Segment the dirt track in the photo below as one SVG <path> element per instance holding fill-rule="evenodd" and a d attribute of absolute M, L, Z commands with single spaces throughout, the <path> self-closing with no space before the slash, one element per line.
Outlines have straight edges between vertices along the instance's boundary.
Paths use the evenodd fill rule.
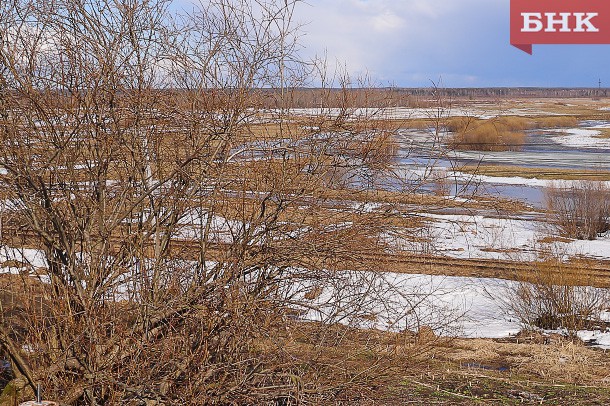
<path fill-rule="evenodd" d="M 334 266 L 320 258 L 318 262 L 315 257 L 310 259 L 323 265 L 328 265 L 329 269 L 336 269 L 422 274 L 517 280 L 535 280 L 543 275 L 547 277 L 551 273 L 560 279 L 564 284 L 587 285 L 602 287 L 610 287 L 610 261 L 585 258 L 576 258 L 564 263 L 550 262 L 530 262 L 490 259 L 462 259 L 436 255 L 421 255 L 407 252 L 391 253 L 380 253 L 360 252 L 334 259 Z M 195 241 L 173 241 L 172 246 L 172 254 L 178 257 L 182 257 L 199 254 L 200 244 Z M 25 240 L 27 246 L 34 248 L 34 236 L 25 236 L 21 231 L 18 237 L 14 235 L 16 246 L 23 246 Z M 223 244 L 210 245 L 207 251 L 211 257 L 217 256 L 221 257 L 228 247 Z M 7 229 L 4 236 L 7 237 Z"/>
<path fill-rule="evenodd" d="M 495 278 L 515 280 L 535 280 L 541 275 L 556 274 L 567 284 L 580 284 L 601 287 L 610 287 L 610 261 L 587 259 L 577 259 L 561 264 L 545 262 L 532 263 L 528 262 L 490 259 L 460 259 L 448 257 L 428 255 L 413 255 L 400 253 L 371 256 L 363 255 L 360 260 L 345 264 L 345 269 L 374 270 L 391 272 L 486 278 Z"/>

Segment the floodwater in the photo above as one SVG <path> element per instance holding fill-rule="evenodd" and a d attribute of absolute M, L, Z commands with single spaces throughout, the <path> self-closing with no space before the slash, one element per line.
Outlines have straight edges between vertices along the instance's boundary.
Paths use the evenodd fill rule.
<path fill-rule="evenodd" d="M 468 165 L 479 166 L 495 165 L 553 169 L 591 170 L 610 171 L 610 148 L 607 147 L 608 143 L 602 143 L 597 147 L 593 144 L 582 147 L 576 147 L 560 142 L 560 138 L 566 135 L 559 130 L 531 130 L 527 132 L 525 144 L 519 151 L 447 151 L 443 146 L 443 138 L 423 130 L 401 130 L 401 159 L 399 165 L 422 172 L 422 166 L 434 167 L 440 170 L 459 170 L 460 166 Z M 476 193 L 483 195 L 499 196 L 504 198 L 520 200 L 536 207 L 542 207 L 544 200 L 544 190 L 541 186 L 519 185 L 509 185 L 486 180 L 484 184 L 476 186 Z M 475 186 L 457 182 L 450 191 L 455 195 L 473 193 Z M 580 128 L 609 128 L 610 122 L 601 121 L 583 121 Z M 425 186 L 422 190 L 427 191 Z"/>

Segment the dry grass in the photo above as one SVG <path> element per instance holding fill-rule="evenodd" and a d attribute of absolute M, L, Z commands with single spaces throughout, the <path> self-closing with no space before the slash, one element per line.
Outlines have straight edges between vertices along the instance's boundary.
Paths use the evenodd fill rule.
<path fill-rule="evenodd" d="M 497 124 L 510 131 L 515 131 L 524 130 L 532 128 L 534 124 L 533 120 L 526 117 L 520 116 L 501 116 L 495 120 Z"/>
<path fill-rule="evenodd" d="M 557 236 L 546 236 L 536 241 L 540 244 L 551 244 L 559 242 L 560 243 L 569 243 L 573 241 L 573 239 Z"/>
<path fill-rule="evenodd" d="M 600 129 L 595 129 L 600 132 L 600 134 L 593 137 L 597 138 L 608 139 L 610 138 L 610 128 L 598 128 Z"/>
<path fill-rule="evenodd" d="M 593 117 L 597 117 L 601 114 L 597 107 L 602 107 L 602 104 L 596 103 L 589 99 L 565 99 L 565 102 L 555 103 L 548 103 L 548 101 L 543 101 L 536 107 L 543 111 L 552 114 L 559 115 L 576 116 L 583 119 Z"/>
<path fill-rule="evenodd" d="M 525 142 L 524 130 L 543 128 L 575 127 L 579 124 L 577 118 L 572 116 L 545 116 L 539 117 L 502 116 L 487 120 L 470 117 L 454 117 L 447 120 L 446 128 L 454 134 L 449 144 L 457 149 L 491 151 L 519 150 Z"/>
<path fill-rule="evenodd" d="M 503 404 L 512 405 L 541 403 L 582 405 L 589 404 L 607 404 L 610 399 L 610 367 L 606 354 L 560 338 L 529 343 L 479 339 L 434 339 L 422 345 L 414 334 L 381 332 L 376 330 L 362 331 L 337 327 L 335 333 L 322 336 L 316 334 L 315 325 L 302 324 L 291 329 L 293 335 L 286 348 L 295 360 L 307 359 L 314 360 L 308 374 L 315 374 L 317 380 L 326 374 L 327 384 L 332 385 L 341 377 L 352 377 L 358 384 L 337 392 L 335 396 L 315 399 L 315 403 L 323 405 L 422 404 L 454 405 L 459 404 Z"/>
<path fill-rule="evenodd" d="M 539 117 L 534 120 L 535 124 L 535 128 L 563 128 L 576 127 L 578 124 L 578 119 L 573 116 L 549 116 L 545 117 Z"/>
<path fill-rule="evenodd" d="M 318 181 L 306 175 L 305 167 L 308 163 L 307 159 L 297 160 L 287 160 L 267 158 L 263 160 L 236 162 L 226 165 L 223 169 L 225 178 L 241 178 L 242 184 L 238 187 L 244 190 L 255 190 L 261 192 L 272 190 L 276 183 L 283 182 L 282 187 L 295 193 L 304 188 L 311 192 L 311 197 L 316 199 L 339 200 L 382 203 L 420 205 L 427 208 L 450 207 L 458 207 L 472 209 L 492 209 L 510 213 L 532 209 L 522 203 L 495 198 L 489 199 L 483 197 L 473 196 L 466 202 L 448 199 L 443 196 L 437 196 L 410 191 L 411 184 L 408 191 L 389 191 L 364 187 L 360 189 L 343 187 L 336 185 L 329 187 L 320 186 L 313 189 L 310 183 Z M 393 139 L 380 138 L 372 143 L 359 153 L 365 152 L 368 148 L 372 154 L 376 153 L 371 147 L 378 143 L 384 147 L 381 152 L 386 148 L 393 149 Z M 450 176 L 444 179 L 442 173 L 433 173 L 428 180 L 423 180 L 421 184 L 439 181 L 439 176 L 442 181 L 453 182 Z M 240 190 L 236 186 L 233 190 Z"/>
<path fill-rule="evenodd" d="M 585 347 L 580 343 L 562 339 L 557 336 L 546 341 L 542 336 L 540 342 L 551 342 L 551 344 L 520 344 L 479 339 L 475 340 L 456 340 L 450 348 L 439 351 L 439 356 L 452 362 L 466 364 L 473 362 L 488 366 L 501 365 L 511 370 L 513 376 L 531 376 L 541 379 L 551 379 L 557 382 L 586 385 L 608 385 L 608 376 L 610 376 L 610 365 L 607 361 L 607 357 L 604 352 L 595 351 Z"/>
<path fill-rule="evenodd" d="M 393 118 L 389 119 L 377 118 L 372 118 L 368 120 L 368 121 L 372 127 L 379 128 L 383 126 L 396 129 L 426 130 L 431 128 L 435 128 L 436 124 L 436 120 L 432 119 L 424 118 Z"/>
<path fill-rule="evenodd" d="M 490 151 L 515 151 L 521 149 L 525 141 L 525 134 L 522 132 L 513 131 L 499 123 L 488 122 L 472 124 L 467 122 L 460 129 L 459 125 L 450 142 L 450 144 L 453 148 L 469 150 Z"/>
<path fill-rule="evenodd" d="M 387 165 L 393 162 L 400 147 L 397 139 L 391 132 L 377 132 L 364 140 L 354 140 L 349 142 L 346 146 L 347 154 L 364 162 L 369 168 L 381 170 L 387 168 Z"/>
<path fill-rule="evenodd" d="M 309 134 L 311 132 L 302 128 L 306 123 L 301 124 L 294 122 L 285 122 L 281 124 L 277 123 L 251 124 L 244 128 L 242 135 L 245 141 L 278 139 L 283 138 L 289 138 L 298 139 Z"/>
<path fill-rule="evenodd" d="M 474 117 L 461 116 L 459 117 L 451 117 L 446 121 L 445 125 L 448 131 L 455 133 L 463 132 L 475 127 L 481 124 L 481 123 L 485 121 Z"/>
<path fill-rule="evenodd" d="M 435 126 L 435 121 L 431 119 L 409 119 L 411 120 L 405 120 L 403 129 L 404 128 L 423 130 L 425 130 Z"/>

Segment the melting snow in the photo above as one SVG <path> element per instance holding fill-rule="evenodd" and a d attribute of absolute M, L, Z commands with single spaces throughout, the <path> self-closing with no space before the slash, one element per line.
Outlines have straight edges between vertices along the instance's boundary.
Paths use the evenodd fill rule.
<path fill-rule="evenodd" d="M 341 310 L 348 312 L 356 309 L 359 314 L 373 315 L 365 318 L 347 317 L 336 310 L 336 300 L 341 299 L 340 289 L 330 286 L 325 287 L 322 294 L 314 299 L 303 318 L 314 320 L 338 320 L 344 323 L 363 328 L 373 328 L 392 331 L 411 330 L 415 331 L 422 326 L 432 327 L 438 334 L 449 336 L 458 336 L 468 338 L 505 338 L 518 333 L 524 327 L 511 309 L 510 300 L 511 294 L 517 287 L 518 282 L 487 278 L 479 278 L 383 273 L 359 273 L 374 275 L 375 281 L 366 275 L 361 282 L 355 273 L 346 272 L 339 279 L 343 284 L 360 286 L 360 293 L 367 292 L 367 297 L 357 301 L 353 288 L 349 289 L 350 302 L 341 306 Z M 610 332 L 582 330 L 577 333 L 580 338 L 592 345 L 603 348 L 610 348 Z M 334 300 L 335 305 L 329 304 Z"/>

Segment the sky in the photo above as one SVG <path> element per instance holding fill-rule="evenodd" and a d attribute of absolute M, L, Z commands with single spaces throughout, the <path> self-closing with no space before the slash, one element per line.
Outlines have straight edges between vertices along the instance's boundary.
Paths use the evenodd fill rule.
<path fill-rule="evenodd" d="M 603 87 L 610 87 L 610 45 L 534 45 L 534 55 L 528 55 L 509 44 L 509 14 L 510 0 L 306 0 L 295 7 L 294 22 L 301 25 L 301 54 L 306 58 L 325 55 L 329 63 L 344 65 L 349 73 L 355 77 L 366 73 L 373 83 L 382 86 L 415 87 L 430 87 L 432 83 L 445 87 L 511 87 L 522 86 L 545 87 L 597 87 L 600 79 Z M 188 4 L 190 0 L 175 0 L 174 5 L 177 9 Z"/>

